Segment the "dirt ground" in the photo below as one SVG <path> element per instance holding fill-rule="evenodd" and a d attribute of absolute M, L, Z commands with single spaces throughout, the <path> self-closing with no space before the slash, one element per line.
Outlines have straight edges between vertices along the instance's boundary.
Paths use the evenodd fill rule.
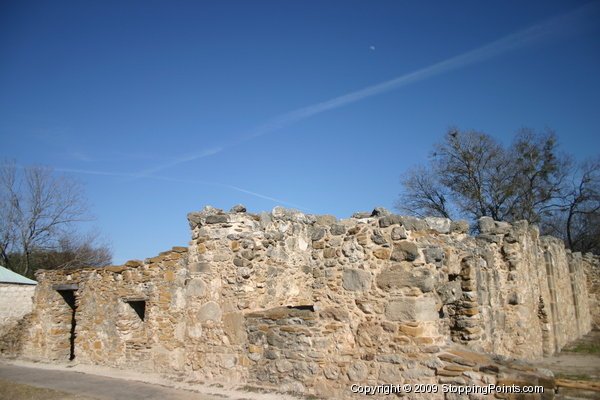
<path fill-rule="evenodd" d="M 63 392 L 56 391 L 48 389 L 43 389 L 17 383 L 0 379 L 0 400 L 88 400 L 87 398 Z"/>
<path fill-rule="evenodd" d="M 600 330 L 594 330 L 584 337 L 573 342 L 567 346 L 559 353 L 552 357 L 546 358 L 538 365 L 553 372 L 556 378 L 587 382 L 600 382 Z M 565 388 L 561 387 L 558 391 L 557 400 L 566 399 L 589 399 L 600 400 L 600 392 L 594 391 Z"/>

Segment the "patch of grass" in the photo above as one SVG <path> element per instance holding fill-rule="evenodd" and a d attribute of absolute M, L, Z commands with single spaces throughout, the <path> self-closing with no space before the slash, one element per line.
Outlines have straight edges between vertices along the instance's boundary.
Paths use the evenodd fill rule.
<path fill-rule="evenodd" d="M 557 373 L 556 375 L 555 373 L 555 378 L 560 379 L 572 380 L 581 381 L 595 381 L 594 379 L 587 374 L 571 374 Z"/>
<path fill-rule="evenodd" d="M 600 352 L 600 346 L 589 344 L 579 344 L 574 347 L 562 349 L 566 352 L 587 353 L 590 354 L 595 354 Z"/>
<path fill-rule="evenodd" d="M 252 392 L 264 392 L 263 390 L 257 387 L 249 386 L 244 386 L 239 388 L 239 390 L 243 391 Z"/>

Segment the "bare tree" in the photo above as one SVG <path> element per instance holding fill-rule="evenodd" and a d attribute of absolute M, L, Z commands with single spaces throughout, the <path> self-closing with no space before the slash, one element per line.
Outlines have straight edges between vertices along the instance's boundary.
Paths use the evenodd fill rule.
<path fill-rule="evenodd" d="M 440 217 L 451 218 L 449 190 L 437 180 L 434 172 L 422 165 L 418 165 L 409 169 L 406 173 L 402 175 L 401 184 L 405 187 L 405 191 L 395 203 L 395 208 L 402 212 L 420 217 L 435 216 Z"/>
<path fill-rule="evenodd" d="M 93 220 L 83 188 L 83 184 L 68 175 L 56 175 L 51 167 L 33 166 L 18 167 L 16 161 L 4 163 L 0 168 L 0 260 L 6 267 L 24 275 L 30 274 L 35 255 L 49 251 L 56 251 L 60 246 L 60 241 L 67 237 L 74 238 L 77 223 Z"/>
<path fill-rule="evenodd" d="M 600 249 L 600 155 L 599 157 L 585 161 L 578 170 L 579 179 L 575 181 L 567 197 L 566 230 L 566 238 L 568 245 L 572 250 L 581 252 L 594 251 L 597 253 Z"/>
<path fill-rule="evenodd" d="M 404 189 L 395 205 L 397 209 L 419 216 L 436 216 L 449 217 L 456 212 L 458 216 L 475 220 L 483 216 L 490 216 L 496 220 L 507 221 L 526 220 L 540 225 L 543 234 L 551 234 L 565 239 L 568 247 L 575 251 L 600 251 L 600 158 L 586 162 L 574 171 L 572 158 L 559 151 L 556 134 L 550 128 L 540 133 L 524 127 L 516 135 L 510 146 L 504 147 L 492 137 L 484 133 L 473 131 L 462 132 L 456 128 L 449 128 L 443 140 L 435 143 L 428 166 L 418 165 L 408 170 L 400 179 Z"/>

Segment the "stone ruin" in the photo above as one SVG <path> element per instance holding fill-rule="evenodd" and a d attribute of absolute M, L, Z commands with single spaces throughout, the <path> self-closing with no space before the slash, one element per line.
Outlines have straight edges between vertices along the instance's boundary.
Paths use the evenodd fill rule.
<path fill-rule="evenodd" d="M 470 236 L 468 221 L 394 215 L 382 207 L 341 220 L 329 215 L 317 216 L 275 206 L 271 213 L 251 214 L 240 204 L 227 213 L 209 206 L 188 215 L 192 240 L 187 247 L 176 247 L 144 261 L 132 260 L 124 265 L 63 271 L 38 271 L 34 309 L 11 334 L 4 337 L 0 350 L 7 355 L 48 362 L 75 360 L 81 363 L 158 372 L 184 374 L 204 382 L 222 382 L 327 397 L 360 398 L 356 385 L 438 384 L 467 385 L 541 385 L 547 390 L 540 398 L 553 398 L 553 377 L 527 363 L 557 352 L 568 342 L 589 332 L 591 321 L 584 269 L 594 263 L 590 257 L 566 251 L 560 239 L 539 236 L 538 228 L 523 221 L 510 224 L 485 217 L 479 220 L 479 235 Z M 426 398 L 462 398 L 442 393 L 429 394 Z"/>

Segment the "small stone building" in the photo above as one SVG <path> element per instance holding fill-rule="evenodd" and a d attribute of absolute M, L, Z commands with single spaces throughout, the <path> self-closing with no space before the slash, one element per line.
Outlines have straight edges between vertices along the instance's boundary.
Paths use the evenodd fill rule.
<path fill-rule="evenodd" d="M 513 358 L 536 360 L 560 350 L 566 343 L 588 332 L 591 324 L 584 269 L 587 258 L 566 252 L 561 240 L 539 236 L 538 228 L 523 221 L 510 224 L 483 218 L 479 221 L 480 235 L 470 236 L 468 222 L 436 218 L 421 219 L 393 214 L 381 207 L 344 220 L 276 207 L 271 213 L 250 214 L 243 206 L 235 206 L 229 214 L 211 207 L 188 215 L 192 242 L 145 260 L 131 260 L 124 265 L 68 271 L 39 271 L 33 313 L 26 318 L 18 352 L 21 357 L 42 361 L 66 361 L 74 358 L 80 363 L 189 375 L 199 380 L 237 383 L 321 396 L 345 398 L 362 395 L 352 389 L 401 384 L 510 385 L 531 383 L 552 389 L 552 381 L 530 366 L 514 365 Z M 431 399 L 444 399 L 443 392 L 429 395 Z"/>

